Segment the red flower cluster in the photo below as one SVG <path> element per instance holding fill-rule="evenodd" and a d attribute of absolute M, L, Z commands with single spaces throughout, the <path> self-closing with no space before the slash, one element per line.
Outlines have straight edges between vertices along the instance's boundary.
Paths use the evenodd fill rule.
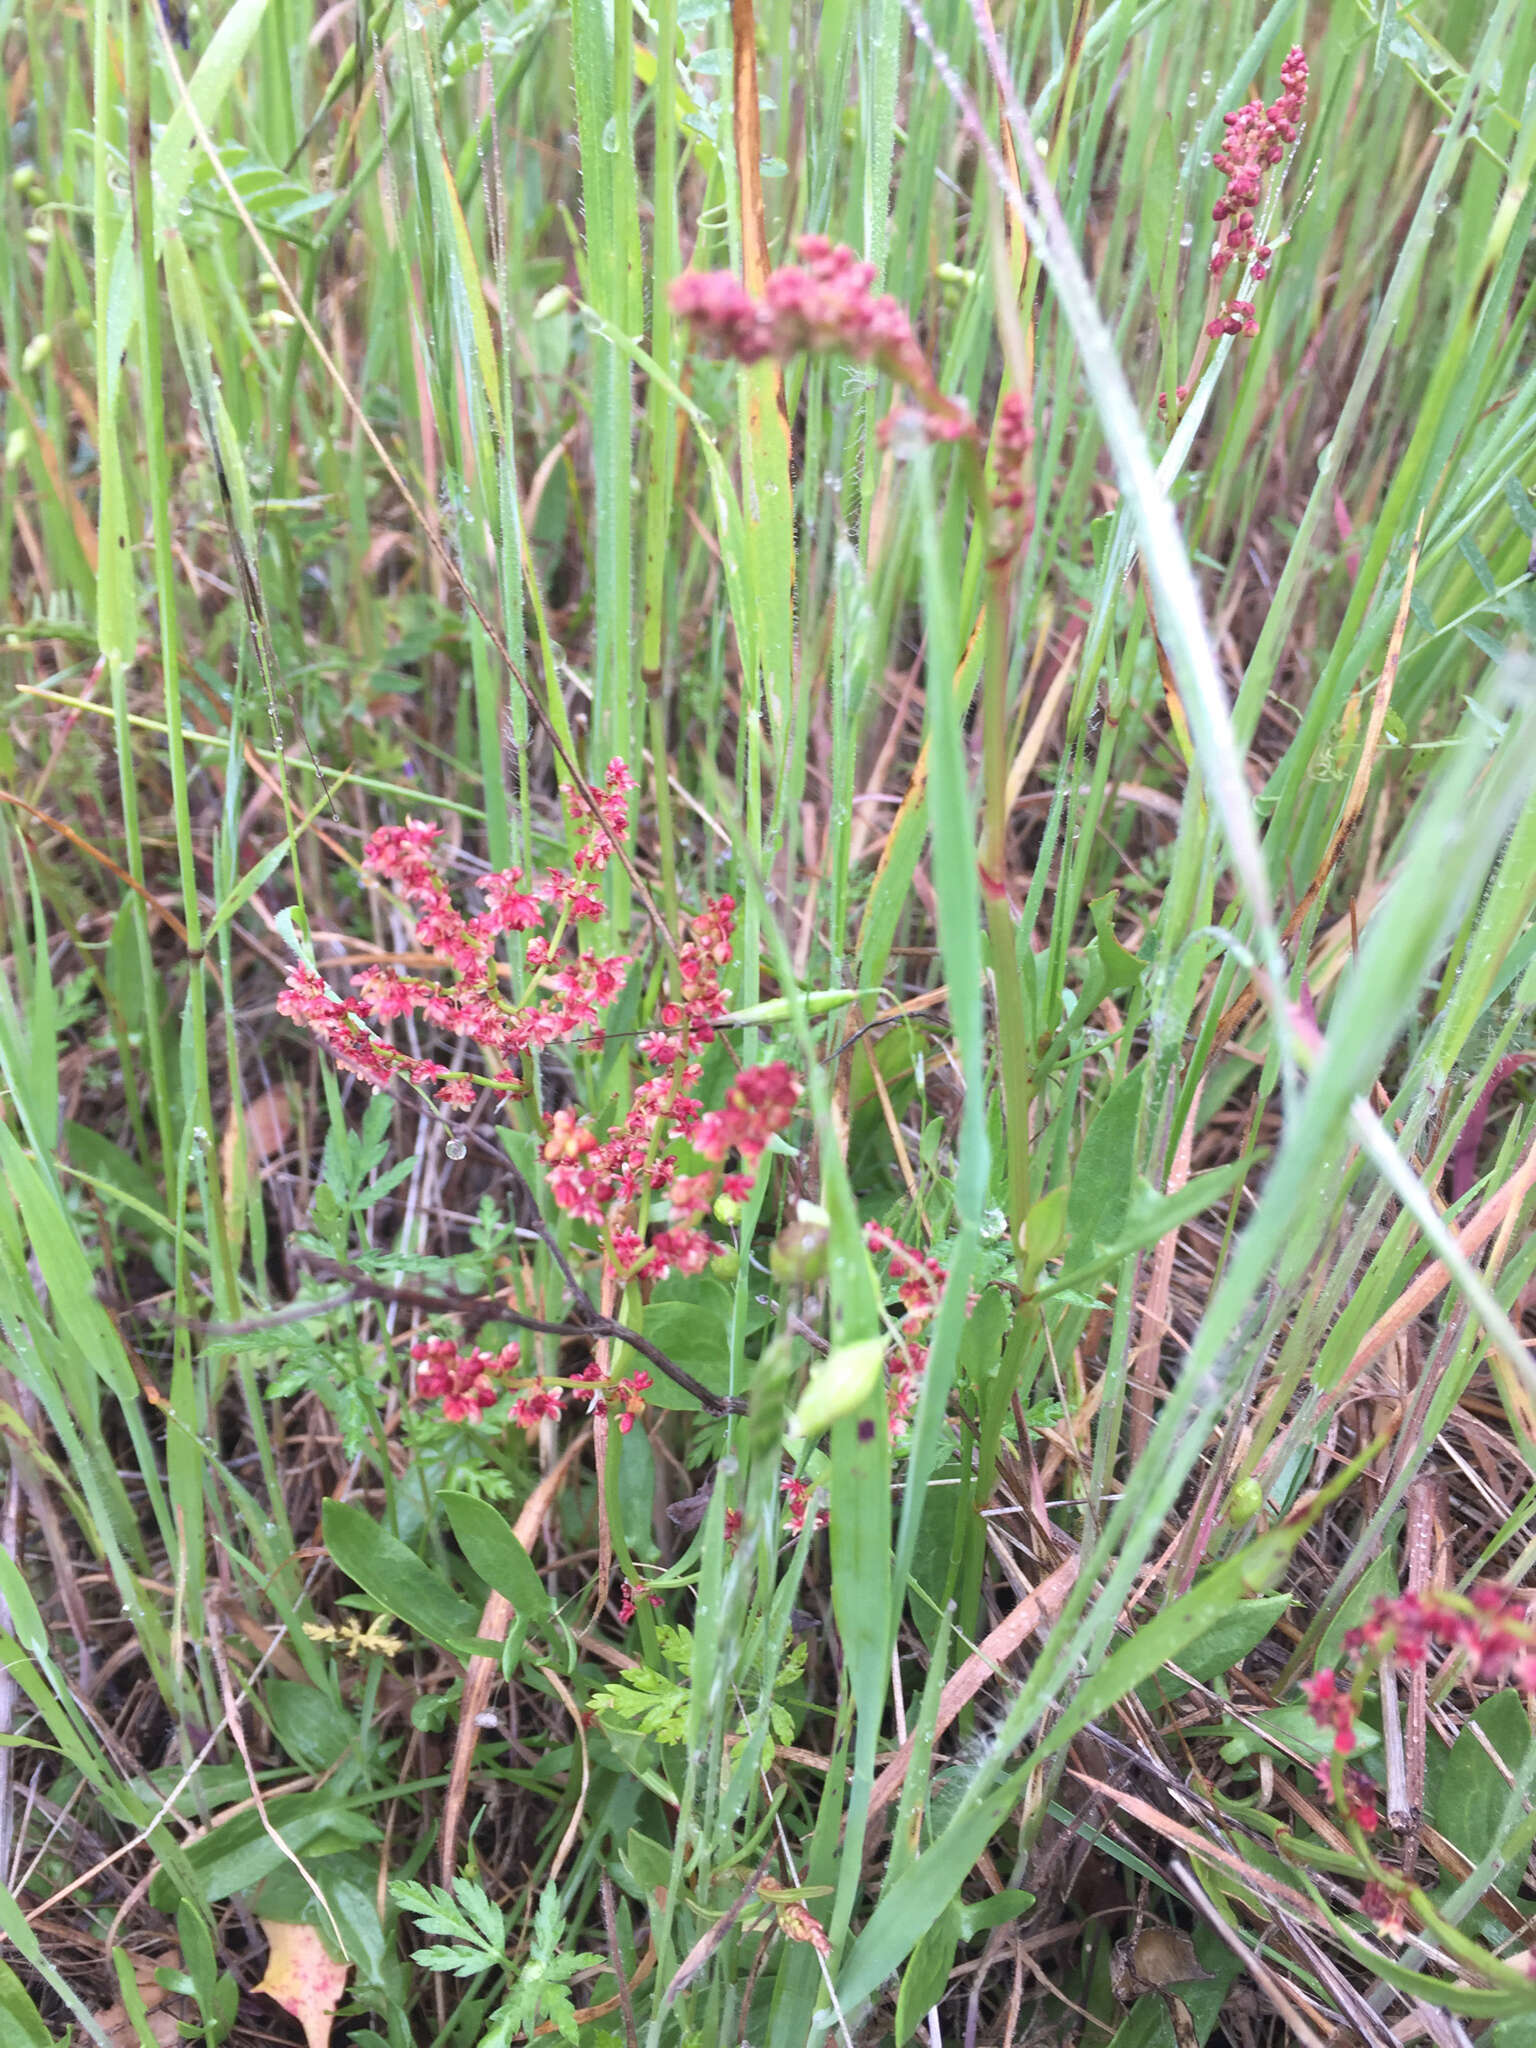
<path fill-rule="evenodd" d="M 1532 1619 L 1533 1596 L 1485 1582 L 1464 1597 L 1435 1591 L 1376 1600 L 1364 1623 L 1346 1634 L 1343 1647 L 1353 1656 L 1387 1657 L 1407 1665 L 1425 1662 L 1432 1646 L 1465 1653 L 1475 1679 L 1490 1684 L 1512 1683 L 1528 1693 L 1536 1693 L 1536 1628 Z"/>
<path fill-rule="evenodd" d="M 1219 281 L 1232 264 L 1250 263 L 1255 281 L 1265 279 L 1273 249 L 1257 240 L 1257 210 L 1262 205 L 1265 175 L 1295 142 L 1308 88 L 1308 61 L 1305 51 L 1297 45 L 1289 51 L 1281 70 L 1282 92 L 1267 108 L 1259 97 L 1223 116 L 1227 135 L 1213 162 L 1226 178 L 1226 187 L 1212 208 L 1212 220 L 1224 230 L 1208 266 L 1211 278 Z M 1256 334 L 1259 330 L 1251 301 L 1234 299 L 1225 302 L 1205 329 L 1209 336 Z"/>
<path fill-rule="evenodd" d="M 723 1108 L 703 1115 L 693 1134 L 694 1147 L 704 1158 L 720 1163 L 735 1149 L 747 1165 L 755 1168 L 771 1137 L 785 1129 L 791 1120 L 801 1092 L 801 1083 L 785 1062 L 772 1062 L 759 1068 L 743 1070 L 728 1089 Z"/>
<path fill-rule="evenodd" d="M 1336 1671 L 1325 1667 L 1303 1682 L 1302 1688 L 1313 1720 L 1319 1728 L 1334 1730 L 1334 1752 L 1341 1756 L 1352 1753 L 1356 1747 L 1355 1702 L 1349 1687 L 1339 1688 Z"/>
<path fill-rule="evenodd" d="M 808 1482 L 796 1477 L 786 1477 L 781 1482 L 781 1489 L 786 1498 L 786 1524 L 790 1533 L 797 1536 L 802 1532 L 816 1491 Z M 816 1511 L 813 1527 L 817 1529 L 826 1528 L 828 1521 L 828 1510 L 820 1506 Z"/>
<path fill-rule="evenodd" d="M 1357 1748 L 1356 1719 L 1369 1670 L 1387 1661 L 1408 1666 L 1426 1663 L 1432 1647 L 1466 1656 L 1473 1679 L 1495 1685 L 1512 1683 L 1529 1694 L 1536 1694 L 1536 1626 L 1532 1596 L 1485 1583 L 1466 1596 L 1434 1591 L 1376 1599 L 1364 1622 L 1344 1635 L 1344 1649 L 1361 1663 L 1351 1683 L 1343 1684 L 1334 1669 L 1321 1669 L 1302 1685 L 1314 1723 L 1334 1732 L 1333 1756 L 1344 1759 Z M 1364 1774 L 1348 1768 L 1342 1779 L 1344 1804 L 1367 1833 L 1376 1823 L 1374 1788 Z M 1324 1794 L 1334 1796 L 1331 1763 L 1325 1762 L 1317 1773 Z"/>
<path fill-rule="evenodd" d="M 688 934 L 678 953 L 679 1001 L 663 1003 L 659 1016 L 664 1029 L 641 1036 L 639 1047 L 644 1056 L 660 1066 L 670 1064 L 687 1053 L 701 1050 L 714 1040 L 714 1023 L 728 1012 L 728 999 L 720 983 L 720 972 L 733 958 L 735 900 L 728 895 L 706 900 L 706 908 L 690 920 Z"/>
<path fill-rule="evenodd" d="M 621 1625 L 626 1625 L 635 1617 L 638 1602 L 644 1600 L 653 1608 L 660 1608 L 663 1604 L 661 1596 L 646 1589 L 642 1586 L 626 1579 L 622 1583 L 622 1595 L 618 1616 Z"/>
<path fill-rule="evenodd" d="M 630 1434 L 636 1420 L 644 1413 L 645 1403 L 644 1396 L 653 1383 L 649 1374 L 642 1369 L 628 1378 L 614 1380 L 607 1377 L 595 1361 L 576 1376 L 580 1380 L 594 1383 L 595 1389 L 589 1401 L 587 1413 L 594 1414 L 604 1407 L 610 1415 L 617 1414 L 620 1435 Z"/>
<path fill-rule="evenodd" d="M 464 1353 L 450 1337 L 435 1335 L 416 1339 L 409 1350 L 416 1367 L 415 1385 L 417 1394 L 426 1400 L 441 1399 L 443 1419 L 453 1423 L 473 1420 L 495 1403 L 505 1388 L 495 1383 L 514 1374 L 520 1362 L 520 1346 L 513 1341 L 495 1355 L 477 1348 Z M 554 1413 L 559 1414 L 559 1399 L 546 1393 L 540 1399 L 554 1401 Z"/>
<path fill-rule="evenodd" d="M 763 299 L 755 301 L 732 272 L 687 272 L 676 280 L 670 292 L 674 311 L 691 324 L 700 344 L 716 355 L 749 364 L 769 358 L 784 359 L 799 353 L 840 353 L 872 364 L 915 395 L 929 439 L 956 439 L 974 431 L 968 410 L 941 394 L 905 310 L 891 295 L 873 293 L 876 267 L 819 234 L 797 239 L 798 264 L 781 266 L 767 279 Z"/>
<path fill-rule="evenodd" d="M 551 1196 L 568 1214 L 601 1230 L 608 1265 L 620 1282 L 638 1276 L 650 1281 L 701 1272 L 715 1252 L 714 1240 L 695 1224 L 720 1192 L 740 1201 L 751 1191 L 751 1175 L 739 1173 L 678 1175 L 676 1157 L 660 1148 L 676 1139 L 689 1142 L 707 1159 L 721 1164 L 732 1148 L 754 1169 L 771 1134 L 788 1126 L 801 1091 L 799 1081 L 782 1061 L 739 1073 L 728 1090 L 724 1109 L 703 1114 L 698 1099 L 681 1091 L 698 1080 L 700 1067 L 679 1057 L 671 1070 L 638 1085 L 623 1124 L 610 1127 L 606 1140 L 568 1109 L 558 1110 L 548 1121 L 543 1153 Z M 650 1194 L 668 1197 L 669 1225 L 646 1239 L 636 1227 L 640 1203 Z M 685 1035 L 692 1038 L 709 1025 L 703 1017 L 684 1018 Z"/>
<path fill-rule="evenodd" d="M 1008 393 L 999 407 L 993 430 L 994 483 L 991 495 L 992 519 L 992 561 L 1002 562 L 1017 551 L 1028 530 L 1027 510 L 1029 503 L 1027 464 L 1034 440 L 1034 429 L 1022 393 Z"/>
<path fill-rule="evenodd" d="M 903 1343 L 887 1365 L 888 1422 L 891 1440 L 895 1442 L 907 1426 L 915 1405 L 930 1351 L 927 1345 L 912 1341 L 937 1312 L 947 1276 L 940 1262 L 903 1242 L 884 1226 L 872 1222 L 865 1224 L 865 1241 L 871 1253 L 889 1258 L 889 1272 L 906 1313 L 901 1326 Z"/>
<path fill-rule="evenodd" d="M 335 996 L 311 968 L 295 968 L 277 1002 L 281 1014 L 306 1024 L 342 1067 L 381 1089 L 397 1078 L 431 1089 L 446 1108 L 469 1109 L 479 1087 L 524 1094 L 523 1056 L 563 1039 L 601 1035 L 601 1016 L 622 991 L 631 957 L 563 948 L 570 929 L 603 914 L 594 882 L 628 827 L 628 797 L 636 786 L 623 762 L 610 762 L 594 816 L 563 792 L 579 841 L 571 868 L 526 879 L 517 867 L 489 875 L 480 885 L 487 908 L 469 919 L 455 907 L 437 866 L 438 826 L 415 821 L 379 830 L 369 841 L 364 864 L 417 912 L 416 941 L 453 976 L 448 982 L 407 978 L 386 967 L 370 967 L 354 978 L 362 998 Z M 720 1109 L 708 1112 L 691 1092 L 703 1071 L 693 1056 L 711 1044 L 730 1005 L 720 977 L 733 958 L 735 899 L 722 894 L 692 919 L 679 954 L 677 999 L 661 1006 L 660 1026 L 637 1040 L 641 1054 L 663 1070 L 637 1085 L 623 1122 L 602 1135 L 568 1108 L 545 1120 L 542 1153 L 553 1198 L 569 1215 L 599 1230 L 609 1270 L 620 1282 L 701 1273 L 717 1247 L 698 1223 L 721 1193 L 739 1201 L 751 1192 L 751 1171 L 678 1175 L 674 1144 L 689 1143 L 718 1170 L 734 1149 L 745 1169 L 755 1169 L 770 1137 L 789 1125 L 802 1089 L 789 1067 L 781 1061 L 737 1074 Z M 386 1022 L 412 1013 L 481 1047 L 496 1069 L 486 1081 L 404 1053 L 366 1028 L 366 1017 Z M 524 954 L 532 974 L 516 1004 L 502 996 L 493 957 L 494 940 L 508 932 L 529 933 Z M 649 1204 L 658 1197 L 668 1204 L 666 1226 L 646 1235 Z"/>
<path fill-rule="evenodd" d="M 398 1078 L 436 1091 L 445 1108 L 469 1108 L 477 1085 L 520 1094 L 524 1084 L 516 1064 L 527 1053 L 599 1028 L 600 1014 L 621 992 L 631 956 L 562 951 L 562 939 L 572 926 L 600 918 L 604 906 L 590 879 L 606 866 L 614 841 L 627 830 L 627 796 L 636 787 L 623 761 L 611 761 L 597 799 L 601 826 L 568 790 L 563 793 L 581 843 L 570 871 L 555 869 L 528 882 L 518 867 L 488 874 L 480 885 L 486 908 L 470 919 L 455 906 L 436 863 L 440 826 L 413 820 L 374 832 L 365 851 L 364 867 L 390 885 L 415 912 L 417 945 L 452 972 L 452 982 L 409 978 L 381 965 L 367 968 L 353 978 L 361 998 L 335 996 L 312 968 L 295 967 L 276 1003 L 280 1014 L 306 1025 L 343 1069 L 382 1089 Z M 366 1029 L 365 1018 L 387 1022 L 415 1012 L 428 1023 L 478 1044 L 497 1065 L 489 1083 L 457 1073 L 433 1060 L 414 1059 Z M 527 932 L 526 960 L 533 974 L 519 1004 L 508 1003 L 500 994 L 493 957 L 495 941 L 507 932 Z M 545 917 L 553 911 L 554 931 L 545 930 Z"/>
<path fill-rule="evenodd" d="M 1360 1903 L 1361 1912 L 1374 1923 L 1379 1933 L 1392 1940 L 1402 1940 L 1408 1933 L 1406 1913 L 1410 1888 L 1404 1881 L 1388 1882 L 1373 1879 L 1363 1887 Z"/>
<path fill-rule="evenodd" d="M 1344 1805 L 1349 1815 L 1366 1834 L 1373 1834 L 1378 1824 L 1377 1788 L 1373 1780 L 1361 1769 L 1351 1766 L 1344 1770 L 1342 1788 Z"/>

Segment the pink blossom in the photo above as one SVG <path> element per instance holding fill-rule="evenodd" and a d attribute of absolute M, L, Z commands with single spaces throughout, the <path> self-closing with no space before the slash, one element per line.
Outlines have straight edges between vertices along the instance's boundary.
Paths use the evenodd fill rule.
<path fill-rule="evenodd" d="M 1356 1744 L 1354 1700 L 1348 1688 L 1340 1688 L 1334 1670 L 1324 1668 L 1302 1683 L 1312 1719 L 1321 1728 L 1334 1730 L 1334 1755 L 1343 1756 L 1354 1751 Z"/>
<path fill-rule="evenodd" d="M 523 1392 L 513 1403 L 509 1413 L 509 1421 L 526 1429 L 533 1427 L 545 1419 L 556 1420 L 560 1417 L 562 1398 L 560 1390 L 536 1384 Z"/>
<path fill-rule="evenodd" d="M 654 1608 L 660 1608 L 662 1604 L 660 1596 L 627 1579 L 622 1582 L 622 1595 L 619 1611 L 619 1622 L 625 1626 L 635 1617 L 638 1603 L 643 1600 Z"/>
<path fill-rule="evenodd" d="M 761 1067 L 742 1070 L 728 1090 L 723 1108 L 703 1115 L 692 1142 L 703 1157 L 721 1162 L 733 1148 L 750 1164 L 755 1165 L 771 1136 L 785 1128 L 791 1122 L 802 1086 L 786 1063 L 775 1061 Z"/>
<path fill-rule="evenodd" d="M 781 1489 L 786 1498 L 786 1523 L 790 1533 L 797 1536 L 803 1531 L 813 1498 L 813 1489 L 809 1483 L 797 1477 L 786 1477 L 781 1482 Z M 818 1508 L 813 1526 L 818 1529 L 827 1526 L 828 1516 L 825 1508 Z"/>
<path fill-rule="evenodd" d="M 684 1276 L 698 1275 L 707 1268 L 716 1251 L 715 1243 L 703 1232 L 684 1227 L 673 1227 L 658 1232 L 652 1241 L 647 1269 L 647 1277 L 658 1282 L 674 1272 Z"/>
<path fill-rule="evenodd" d="M 447 1336 L 435 1335 L 415 1340 L 409 1350 L 416 1367 L 416 1392 L 421 1398 L 440 1400 L 444 1419 L 452 1423 L 472 1420 L 496 1402 L 500 1392 L 493 1379 L 516 1370 L 520 1357 L 520 1347 L 513 1342 L 494 1355 L 477 1348 L 466 1354 Z"/>
<path fill-rule="evenodd" d="M 1404 1884 L 1389 1884 L 1372 1879 L 1363 1888 L 1360 1903 L 1361 1913 L 1373 1922 L 1379 1932 L 1390 1939 L 1402 1940 L 1408 1932 L 1406 1913 L 1408 1887 Z"/>
<path fill-rule="evenodd" d="M 1379 1821 L 1377 1801 L 1377 1787 L 1367 1774 L 1356 1766 L 1346 1767 L 1343 1777 L 1343 1803 L 1348 1816 L 1368 1835 L 1374 1833 Z"/>
<path fill-rule="evenodd" d="M 403 825 L 381 827 L 373 833 L 365 850 L 363 864 L 384 880 L 393 884 L 406 902 L 425 906 L 440 899 L 442 887 L 433 856 L 441 828 L 435 824 L 412 819 Z"/>
<path fill-rule="evenodd" d="M 928 1347 L 904 1342 L 893 1355 L 887 1367 L 887 1399 L 888 1427 L 891 1444 L 896 1444 L 905 1433 L 916 1405 L 929 1356 Z"/>
<path fill-rule="evenodd" d="M 537 929 L 542 923 L 542 912 L 536 897 L 518 888 L 523 879 L 523 871 L 516 867 L 488 874 L 480 886 L 488 907 L 472 924 L 488 938 L 503 932 Z"/>
<path fill-rule="evenodd" d="M 891 1276 L 907 1314 L 903 1323 L 903 1330 L 909 1334 L 918 1330 L 937 1312 L 947 1276 L 943 1267 L 938 1261 L 906 1244 L 884 1226 L 871 1222 L 865 1226 L 865 1242 L 872 1253 L 888 1255 Z"/>

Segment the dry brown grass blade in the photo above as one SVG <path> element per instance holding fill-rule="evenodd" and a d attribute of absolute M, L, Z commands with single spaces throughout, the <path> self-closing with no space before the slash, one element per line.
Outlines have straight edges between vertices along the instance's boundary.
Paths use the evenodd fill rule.
<path fill-rule="evenodd" d="M 1357 1378 L 1403 1330 L 1413 1323 L 1449 1284 L 1450 1276 L 1443 1262 L 1435 1260 L 1427 1264 L 1366 1333 L 1344 1373 L 1330 1391 L 1329 1403 L 1335 1407 Z M 1460 1251 L 1470 1259 L 1504 1223 L 1505 1217 L 1516 1214 L 1536 1183 L 1536 1143 L 1531 1144 L 1515 1173 L 1454 1235 Z"/>
<path fill-rule="evenodd" d="M 756 51 L 757 33 L 753 0 L 732 0 L 733 127 L 740 195 L 743 275 L 744 288 L 756 299 L 763 295 L 771 269 L 761 171 L 763 148 Z M 761 446 L 763 386 L 772 392 L 782 432 L 783 456 L 788 465 L 790 438 L 781 365 L 770 359 L 761 376 L 747 379 L 749 430 L 754 445 Z"/>
<path fill-rule="evenodd" d="M 1211 1904 L 1193 1871 L 1179 1857 L 1170 1861 L 1170 1871 L 1180 1883 L 1191 1903 L 1223 1941 L 1240 1957 L 1246 1970 L 1272 2004 L 1292 2035 L 1307 2048 L 1325 2048 L 1332 2035 L 1326 2036 L 1313 2028 L 1303 2016 L 1290 1987 L 1268 1964 L 1260 1954 L 1243 1941 L 1237 1932 Z"/>
<path fill-rule="evenodd" d="M 1010 820 L 1024 792 L 1024 786 L 1034 771 L 1046 741 L 1052 731 L 1062 702 L 1076 676 L 1078 659 L 1086 638 L 1085 630 L 1073 631 L 1066 653 L 1061 658 L 1010 766 L 1007 781 L 1007 809 Z"/>
<path fill-rule="evenodd" d="M 979 1647 L 956 1670 L 942 1690 L 934 1732 L 935 1741 L 1031 1633 L 1054 1620 L 1078 1575 L 1079 1561 L 1073 1557 L 1056 1568 L 991 1631 Z M 872 1820 L 900 1791 L 913 1757 L 915 1737 L 908 1737 L 876 1781 L 870 1797 L 869 1815 Z"/>
<path fill-rule="evenodd" d="M 466 1670 L 449 1780 L 444 1797 L 440 1852 L 443 1885 L 451 1887 L 456 1861 L 456 1846 L 479 1729 L 478 1716 L 484 1712 L 499 1669 L 496 1659 L 483 1655 L 472 1656 Z M 589 1443 L 593 1432 L 585 1428 L 569 1445 L 556 1465 L 540 1479 L 518 1516 L 513 1530 L 523 1547 L 531 1552 L 543 1520 L 570 1470 Z M 478 1631 L 481 1638 L 500 1642 L 506 1639 L 514 1611 L 511 1601 L 494 1591 L 485 1602 Z"/>
<path fill-rule="evenodd" d="M 585 1729 L 580 1708 L 565 1682 L 550 1665 L 539 1665 L 540 1673 L 554 1690 L 569 1714 L 579 1749 L 581 1768 L 580 1792 L 550 1867 L 548 1883 L 555 1883 L 578 1837 L 590 1784 L 590 1761 Z"/>
<path fill-rule="evenodd" d="M 105 868 L 126 887 L 141 897 L 145 904 L 159 915 L 185 946 L 188 942 L 187 929 L 175 913 L 106 854 L 93 846 L 71 827 L 12 792 L 0 789 L 0 801 L 19 809 L 65 839 L 88 858 Z"/>
<path fill-rule="evenodd" d="M 924 800 L 928 775 L 928 745 L 925 737 L 913 767 L 907 789 L 888 832 L 878 860 L 857 942 L 856 952 L 861 957 L 867 944 L 869 914 L 878 892 L 879 884 L 889 864 L 902 827 Z M 963 715 L 967 700 L 960 699 L 960 686 L 985 631 L 986 611 L 983 607 L 957 668 L 951 685 L 955 689 L 957 714 Z M 976 680 L 981 676 L 979 663 L 976 668 Z"/>
<path fill-rule="evenodd" d="M 585 2024 L 610 2015 L 621 2010 L 625 2002 L 624 1996 L 616 1995 L 598 2003 L 576 2009 L 577 2022 Z M 634 1975 L 628 1981 L 626 1991 L 630 1997 L 645 1982 L 655 1969 L 657 1960 L 656 1950 L 652 1944 L 638 1963 Z M 531 2030 L 531 2038 L 542 2038 L 561 2033 L 561 2023 L 553 2018 L 541 2022 Z"/>
<path fill-rule="evenodd" d="M 1168 1310 L 1179 1232 L 1175 1227 L 1159 1241 L 1154 1257 L 1150 1283 L 1141 1308 L 1140 1334 L 1130 1373 L 1129 1454 L 1133 1462 L 1143 1455 L 1154 1421 L 1154 1399 L 1162 1341 L 1170 1329 Z M 1189 1179 L 1199 1107 L 1205 1079 L 1202 1075 L 1189 1107 L 1167 1179 L 1166 1193 L 1172 1195 L 1184 1187 Z"/>
<path fill-rule="evenodd" d="M 0 356 L 0 380 L 11 399 L 25 415 L 33 442 L 52 490 L 67 513 L 75 539 L 93 576 L 98 573 L 98 539 L 94 520 L 78 496 L 45 424 L 33 410 L 19 382 L 10 374 L 4 358 Z"/>
<path fill-rule="evenodd" d="M 1303 1919 L 1315 1919 L 1317 1913 L 1310 1899 L 1198 1831 L 1178 1821 L 1120 1786 L 1107 1783 L 1073 1766 L 1069 1774 L 1102 1799 L 1119 1820 L 1133 1819 L 1167 1841 L 1200 1858 L 1218 1863 L 1253 1892 L 1281 1905 Z"/>
<path fill-rule="evenodd" d="M 664 2011 L 698 1975 L 735 1923 L 757 1898 L 759 1886 L 768 1873 L 777 1852 L 777 1845 L 773 1844 L 765 1854 L 753 1875 L 720 1917 L 708 1926 L 681 1962 L 662 1994 L 662 2006 Z"/>
<path fill-rule="evenodd" d="M 1363 747 L 1339 822 L 1313 876 L 1282 932 L 1282 944 L 1289 946 L 1304 923 L 1358 828 L 1390 706 L 1409 614 L 1423 524 L 1423 515 L 1407 562 L 1402 595 L 1382 671 L 1373 699 Z M 1251 982 L 1228 1006 L 1219 1019 L 1213 1053 L 1230 1039 L 1257 1005 L 1260 996 Z"/>

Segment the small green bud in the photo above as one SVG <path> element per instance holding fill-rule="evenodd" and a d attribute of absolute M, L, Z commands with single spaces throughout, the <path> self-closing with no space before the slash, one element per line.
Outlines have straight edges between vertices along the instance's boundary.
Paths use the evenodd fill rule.
<path fill-rule="evenodd" d="M 27 344 L 22 354 L 21 365 L 23 372 L 30 372 L 38 368 L 50 356 L 53 346 L 51 334 L 41 333 L 34 336 Z"/>
<path fill-rule="evenodd" d="M 731 1227 L 739 1223 L 742 1212 L 742 1204 L 737 1199 L 722 1192 L 716 1199 L 713 1205 L 713 1215 L 721 1224 Z"/>
<path fill-rule="evenodd" d="M 1254 1520 L 1263 1506 L 1263 1490 L 1259 1480 L 1250 1476 L 1239 1481 L 1230 1491 L 1226 1511 L 1226 1520 L 1232 1527 L 1241 1527 Z"/>
<path fill-rule="evenodd" d="M 25 428 L 17 427 L 7 435 L 5 450 L 5 467 L 9 472 L 19 467 L 25 458 L 27 446 L 27 436 Z"/>
<path fill-rule="evenodd" d="M 25 195 L 32 187 L 41 185 L 41 179 L 35 167 L 28 162 L 17 166 L 13 171 L 11 177 L 12 189 L 20 195 Z"/>
<path fill-rule="evenodd" d="M 35 222 L 25 230 L 25 240 L 32 245 L 46 248 L 54 237 L 50 226 L 41 222 Z"/>
<path fill-rule="evenodd" d="M 532 318 L 535 323 L 552 318 L 565 310 L 571 304 L 572 296 L 568 286 L 559 284 L 544 292 L 534 306 Z"/>
<path fill-rule="evenodd" d="M 734 1281 L 738 1275 L 740 1262 L 738 1250 L 733 1246 L 722 1246 L 716 1253 L 710 1263 L 710 1271 L 717 1278 L 726 1283 Z"/>

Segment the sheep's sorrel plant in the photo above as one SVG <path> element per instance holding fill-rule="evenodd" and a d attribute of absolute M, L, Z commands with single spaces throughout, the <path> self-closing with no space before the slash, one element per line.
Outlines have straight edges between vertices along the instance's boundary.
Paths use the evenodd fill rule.
<path fill-rule="evenodd" d="M 666 963 L 676 986 L 634 1045 L 648 1072 L 627 1071 L 628 1099 L 605 1132 L 568 1105 L 543 1113 L 536 1098 L 538 1056 L 563 1043 L 602 1044 L 604 1019 L 625 990 L 632 957 L 584 950 L 581 935 L 605 917 L 600 878 L 628 829 L 628 799 L 636 785 L 621 761 L 613 761 L 590 814 L 570 790 L 566 798 L 578 844 L 571 866 L 526 876 L 518 867 L 488 874 L 477 885 L 485 907 L 468 918 L 454 904 L 435 850 L 441 828 L 417 821 L 379 828 L 368 842 L 363 865 L 410 908 L 415 944 L 448 979 L 423 978 L 372 965 L 353 977 L 359 995 L 337 996 L 308 964 L 291 971 L 277 1008 L 312 1032 L 339 1066 L 378 1089 L 403 1081 L 454 1112 L 469 1111 L 483 1091 L 507 1104 L 533 1104 L 543 1184 L 556 1208 L 593 1234 L 605 1295 L 612 1300 L 675 1275 L 699 1275 L 722 1249 L 703 1220 L 740 1212 L 767 1146 L 793 1119 L 802 1085 L 782 1060 L 735 1071 L 709 1110 L 693 1093 L 729 1005 L 721 977 L 732 961 L 736 903 L 722 894 L 694 917 Z M 521 1372 L 521 1350 L 513 1341 L 493 1355 L 441 1335 L 413 1343 L 417 1394 L 440 1401 L 447 1420 L 466 1420 L 512 1390 L 511 1420 L 525 1425 L 560 1414 L 562 1388 Z M 489 1071 L 475 1074 L 403 1052 L 369 1026 L 412 1017 L 475 1048 Z M 650 1375 L 609 1376 L 594 1362 L 581 1377 L 598 1379 L 626 1434 L 642 1409 Z M 516 934 L 516 964 L 498 962 L 497 943 Z M 503 970 L 519 982 L 513 995 L 502 993 Z"/>

